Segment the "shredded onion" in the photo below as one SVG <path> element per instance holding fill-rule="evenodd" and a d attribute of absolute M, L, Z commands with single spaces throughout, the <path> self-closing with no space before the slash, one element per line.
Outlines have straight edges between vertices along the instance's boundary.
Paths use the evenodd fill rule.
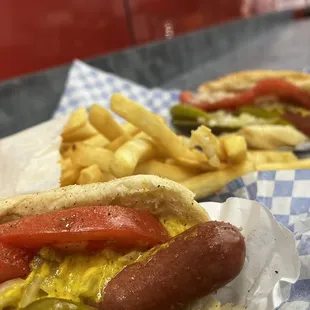
<path fill-rule="evenodd" d="M 17 302 L 17 299 L 20 295 L 21 289 L 22 289 L 25 282 L 26 281 L 19 278 L 11 280 L 9 280 L 0 284 L 0 309 L 2 309 L 12 305 Z M 9 290 L 15 291 L 15 294 L 9 294 L 9 296 L 5 297 L 4 296 L 5 293 L 11 291 Z"/>
<path fill-rule="evenodd" d="M 20 302 L 19 305 L 20 308 L 24 308 L 25 307 L 37 299 L 40 291 L 40 286 L 43 280 L 42 278 L 36 275 L 35 275 L 32 281 L 26 288 L 24 292 Z"/>
<path fill-rule="evenodd" d="M 24 284 L 25 280 L 24 280 L 20 278 L 16 278 L 16 279 L 9 280 L 0 284 L 0 296 L 5 293 L 6 290 L 12 289 L 18 286 L 20 286 Z"/>

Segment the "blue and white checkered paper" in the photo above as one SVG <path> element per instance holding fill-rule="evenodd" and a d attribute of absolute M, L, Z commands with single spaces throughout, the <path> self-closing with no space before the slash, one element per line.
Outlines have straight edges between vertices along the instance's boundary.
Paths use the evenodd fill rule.
<path fill-rule="evenodd" d="M 281 310 L 291 309 L 310 310 L 310 170 L 299 170 L 295 171 L 273 171 L 253 173 L 233 181 L 218 194 L 204 200 L 223 201 L 230 197 L 238 197 L 256 200 L 269 208 L 272 212 L 277 221 L 289 228 L 295 235 L 301 263 L 300 279 L 293 285 L 286 287 L 285 294 L 289 300 L 280 307 Z M 113 93 L 118 92 L 138 102 L 154 112 L 161 115 L 169 121 L 169 108 L 178 102 L 179 90 L 149 89 L 129 81 L 93 68 L 77 60 L 71 68 L 64 93 L 55 116 L 64 115 L 82 106 L 88 107 L 95 102 L 109 108 L 109 99 Z"/>

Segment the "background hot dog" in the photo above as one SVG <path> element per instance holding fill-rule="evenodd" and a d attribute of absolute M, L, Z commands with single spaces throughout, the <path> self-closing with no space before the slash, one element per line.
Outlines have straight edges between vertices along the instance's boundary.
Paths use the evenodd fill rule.
<path fill-rule="evenodd" d="M 142 260 L 126 267 L 114 278 L 109 282 L 105 289 L 105 297 L 100 309 L 107 310 L 166 310 L 179 309 L 183 306 L 197 299 L 215 291 L 235 278 L 240 272 L 243 266 L 245 257 L 245 244 L 243 236 L 237 228 L 228 223 L 211 221 L 199 224 L 177 236 L 164 246 L 160 246 L 156 252 Z"/>

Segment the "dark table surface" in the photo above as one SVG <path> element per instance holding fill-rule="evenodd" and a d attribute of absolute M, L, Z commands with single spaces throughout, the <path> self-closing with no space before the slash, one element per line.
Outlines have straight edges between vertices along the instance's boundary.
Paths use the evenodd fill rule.
<path fill-rule="evenodd" d="M 200 83 L 230 72 L 249 69 L 288 69 L 301 70 L 310 65 L 310 20 L 293 20 L 291 12 L 282 12 L 235 22 L 200 31 L 168 41 L 156 43 L 88 60 L 86 62 L 101 69 L 135 81 L 149 87 L 178 88 L 186 88 L 195 89 Z M 60 98 L 64 88 L 70 64 L 68 65 L 8 81 L 0 84 L 0 137 L 6 136 L 49 119 L 57 107 Z"/>

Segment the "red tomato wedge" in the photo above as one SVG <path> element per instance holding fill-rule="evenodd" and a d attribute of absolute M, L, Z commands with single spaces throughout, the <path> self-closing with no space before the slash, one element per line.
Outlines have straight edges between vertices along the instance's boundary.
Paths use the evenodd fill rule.
<path fill-rule="evenodd" d="M 184 90 L 186 91 L 182 91 L 179 96 L 179 99 L 182 103 L 194 105 L 197 100 L 192 92 L 188 90 Z"/>
<path fill-rule="evenodd" d="M 254 103 L 254 100 L 260 97 L 272 95 L 285 100 L 304 107 L 310 109 L 310 94 L 289 82 L 279 79 L 264 79 L 257 83 L 257 85 L 251 89 L 236 95 L 235 97 L 220 100 L 212 103 L 205 100 L 199 100 L 189 91 L 185 91 L 180 94 L 180 101 L 185 104 L 189 104 L 195 107 L 208 111 L 216 110 L 221 109 L 231 109 L 239 107 L 244 105 L 248 105 Z"/>
<path fill-rule="evenodd" d="M 0 283 L 4 282 L 11 279 L 17 278 L 24 277 L 28 275 L 30 271 L 29 265 L 34 255 L 32 251 L 21 249 L 8 245 L 0 243 Z"/>
<path fill-rule="evenodd" d="M 136 246 L 151 247 L 159 243 L 166 242 L 169 238 L 167 231 L 155 217 L 147 212 L 134 209 L 117 206 L 91 206 L 58 211 L 39 215 L 26 217 L 16 221 L 7 223 L 0 225 L 0 242 L 1 242 L 24 248 L 37 249 L 45 245 L 50 245 L 58 243 L 77 243 L 85 241 L 94 241 L 99 240 L 112 242 L 120 247 L 134 247 Z"/>
<path fill-rule="evenodd" d="M 286 81 L 279 79 L 264 79 L 257 84 L 254 88 L 254 91 L 257 97 L 270 95 L 274 95 L 281 99 L 283 99 L 304 107 L 310 109 L 310 96 L 307 92 L 292 84 Z"/>
<path fill-rule="evenodd" d="M 255 98 L 255 93 L 251 90 L 244 92 L 235 96 L 235 97 L 224 99 L 212 103 L 205 100 L 196 101 L 198 100 L 192 94 L 191 97 L 188 91 L 187 91 L 180 95 L 180 100 L 182 103 L 189 104 L 192 106 L 208 111 L 216 110 L 221 109 L 230 109 L 245 105 L 248 105 L 254 102 Z"/>

